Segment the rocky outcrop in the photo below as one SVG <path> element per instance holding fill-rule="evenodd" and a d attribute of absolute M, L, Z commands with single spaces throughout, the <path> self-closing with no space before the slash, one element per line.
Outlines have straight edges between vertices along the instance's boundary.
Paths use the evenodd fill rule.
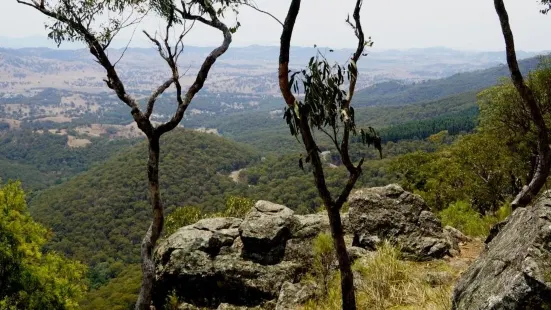
<path fill-rule="evenodd" d="M 214 309 L 225 305 L 253 307 L 277 300 L 284 282 L 298 283 L 312 262 L 311 243 L 313 238 L 328 228 L 327 220 L 320 215 L 296 216 L 289 208 L 264 201 L 259 201 L 243 220 L 234 218 L 215 218 L 202 220 L 193 225 L 180 228 L 177 232 L 161 242 L 155 252 L 156 270 L 155 304 L 162 307 L 165 297 L 173 291 L 185 304 Z"/>
<path fill-rule="evenodd" d="M 460 310 L 543 309 L 551 309 L 551 199 L 542 199 L 530 207 L 517 209 L 495 232 L 482 254 L 468 269 L 461 277 L 456 286 L 453 295 L 453 309 Z"/>
<path fill-rule="evenodd" d="M 443 232 L 442 226 L 439 220 L 430 210 L 421 197 L 406 191 L 396 184 L 383 187 L 361 189 L 352 194 L 349 199 L 350 210 L 348 219 L 354 234 L 354 245 L 370 250 L 375 250 L 382 241 L 387 240 L 394 244 L 399 245 L 404 257 L 415 260 L 427 260 L 442 257 L 449 254 L 451 245 Z"/>
<path fill-rule="evenodd" d="M 155 253 L 156 271 L 156 282 L 154 290 L 154 303 L 158 309 L 162 309 L 168 295 L 175 293 L 182 303 L 180 309 L 204 308 L 211 309 L 291 309 L 311 298 L 318 292 L 315 286 L 300 280 L 311 268 L 313 261 L 312 241 L 322 232 L 330 232 L 327 214 L 297 215 L 287 207 L 264 201 L 258 201 L 244 219 L 230 218 L 217 218 L 205 219 L 189 226 L 183 227 L 160 243 Z M 400 244 L 406 254 L 424 259 L 443 256 L 448 251 L 449 245 L 443 236 L 440 222 L 426 208 L 425 204 L 419 197 L 406 192 L 397 186 L 363 190 L 352 196 L 350 202 L 350 213 L 342 216 L 347 236 L 348 251 L 352 260 L 368 258 L 376 247 L 379 241 L 387 239 Z"/>

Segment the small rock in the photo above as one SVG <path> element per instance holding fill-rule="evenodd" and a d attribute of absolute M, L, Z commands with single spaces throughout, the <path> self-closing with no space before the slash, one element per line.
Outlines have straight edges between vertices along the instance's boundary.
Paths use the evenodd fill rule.
<path fill-rule="evenodd" d="M 316 285 L 311 282 L 299 283 L 295 283 L 285 282 L 282 287 L 277 301 L 275 310 L 295 310 L 298 306 L 315 297 L 318 289 Z"/>
<path fill-rule="evenodd" d="M 453 282 L 454 278 L 450 273 L 441 271 L 442 272 L 436 272 L 430 271 L 424 274 L 424 280 L 425 282 L 433 287 L 437 286 L 446 285 L 452 282 Z"/>

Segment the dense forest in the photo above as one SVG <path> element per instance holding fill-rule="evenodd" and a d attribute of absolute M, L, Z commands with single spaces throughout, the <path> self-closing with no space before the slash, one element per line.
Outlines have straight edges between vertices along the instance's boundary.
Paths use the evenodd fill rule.
<path fill-rule="evenodd" d="M 152 297 L 160 273 L 157 263 L 189 254 L 175 251 L 168 241 L 189 230 L 214 237 L 193 240 L 203 256 L 213 260 L 230 252 L 242 259 L 265 255 L 260 264 L 252 258 L 245 263 L 275 266 L 296 253 L 285 253 L 288 243 L 295 247 L 292 230 L 311 229 L 306 222 L 323 214 L 330 234 L 314 233 L 307 257 L 312 259 L 312 268 L 293 278 L 316 283 L 324 294 L 301 301 L 307 309 L 356 309 L 355 288 L 374 289 L 377 301 L 366 304 L 365 295 L 358 299 L 360 307 L 377 304 L 376 310 L 389 309 L 398 304 L 418 305 L 407 300 L 389 304 L 380 301 L 404 290 L 434 288 L 445 282 L 450 286 L 423 299 L 442 299 L 446 310 L 456 308 L 449 301 L 453 283 L 481 251 L 485 251 L 514 211 L 532 204 L 550 184 L 547 180 L 551 167 L 551 56 L 537 56 L 518 61 L 503 0 L 494 0 L 506 46 L 506 64 L 486 68 L 480 61 L 465 73 L 459 64 L 445 63 L 398 72 L 375 71 L 363 76 L 370 67 L 359 61 L 370 54 L 374 42 L 364 32 L 360 15 L 363 0 L 355 0 L 354 13 L 345 20 L 357 40 L 357 50 L 337 50 L 329 48 L 290 49 L 301 0 L 293 0 L 283 21 L 247 0 L 184 1 L 41 1 L 17 1 L 53 20 L 45 26 L 55 44 L 82 42 L 87 48 L 76 53 L 27 50 L 0 54 L 0 62 L 18 82 L 0 82 L 5 92 L 0 92 L 0 310 L 31 309 L 153 309 L 159 304 L 170 309 L 186 309 L 175 289 Z M 429 225 L 442 234 L 445 244 L 440 250 L 436 241 L 426 248 L 443 253 L 438 262 L 408 262 L 399 244 L 392 244 L 377 235 L 346 236 L 353 225 L 351 194 L 358 189 L 390 185 L 387 197 L 414 200 L 415 226 Z M 251 65 L 231 50 L 233 36 L 239 31 L 242 5 L 269 16 L 283 26 L 278 49 L 270 48 Z M 271 213 L 289 213 L 285 225 L 266 221 L 267 230 L 278 230 L 266 243 L 282 242 L 274 265 L 271 247 L 261 255 L 245 253 L 245 244 L 262 241 L 242 236 L 245 221 Z M 166 27 L 152 34 L 143 31 L 154 50 L 113 49 L 111 44 L 123 29 L 140 24 L 146 14 L 154 14 Z M 188 68 L 178 59 L 187 49 L 184 38 L 196 23 L 220 33 L 216 48 L 193 48 Z M 46 75 L 67 70 L 81 76 L 60 87 L 34 87 L 25 92 L 15 91 L 33 71 Z M 119 64 L 126 52 L 156 58 L 167 72 L 154 72 L 152 62 L 143 67 Z M 413 267 L 437 278 L 417 281 L 408 288 L 396 285 L 413 279 Z M 197 305 L 218 306 L 224 299 L 198 300 Z M 218 232 L 232 226 L 228 244 Z M 127 12 L 145 15 L 133 21 L 124 17 Z M 465 245 L 470 261 L 458 259 Z M 451 280 L 438 278 L 437 273 L 454 273 Z M 263 206 L 259 199 L 287 206 Z M 458 269 L 448 268 L 452 263 L 467 265 Z M 347 59 L 344 63 L 333 62 L 339 55 Z M 215 286 L 225 287 L 215 275 Z M 373 243 L 366 248 L 360 248 L 360 242 Z M 225 15 L 237 15 L 229 23 Z M 296 69 L 298 59 L 305 69 Z"/>

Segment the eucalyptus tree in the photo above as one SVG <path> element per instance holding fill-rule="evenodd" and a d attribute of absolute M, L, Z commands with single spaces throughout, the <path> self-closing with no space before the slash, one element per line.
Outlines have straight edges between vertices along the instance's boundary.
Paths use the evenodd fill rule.
<path fill-rule="evenodd" d="M 159 171 L 160 139 L 162 135 L 174 129 L 178 126 L 194 97 L 202 88 L 212 67 L 218 58 L 226 52 L 232 40 L 232 34 L 238 27 L 228 27 L 222 19 L 224 13 L 229 10 L 236 11 L 239 3 L 244 1 L 224 0 L 134 0 L 15 0 L 20 4 L 31 7 L 49 18 L 51 22 L 47 25 L 49 32 L 48 36 L 59 44 L 65 41 L 79 41 L 85 43 L 98 64 L 102 66 L 106 73 L 105 83 L 129 109 L 134 121 L 147 138 L 149 149 L 147 169 L 152 215 L 152 221 L 143 239 L 141 246 L 141 255 L 143 276 L 140 293 L 135 308 L 144 310 L 150 308 L 152 298 L 151 293 L 154 282 L 154 265 L 152 253 L 162 231 L 164 223 L 164 216 L 159 184 Z M 165 21 L 164 33 L 154 34 L 144 33 L 158 51 L 168 68 L 166 80 L 161 81 L 146 100 L 145 109 L 141 107 L 137 99 L 129 93 L 117 69 L 117 64 L 120 59 L 111 59 L 108 49 L 116 37 L 124 29 L 137 24 L 149 13 Z M 183 39 L 192 29 L 195 22 L 219 31 L 224 39 L 203 61 L 191 86 L 185 89 L 181 83 L 182 73 L 178 64 L 184 48 Z M 171 87 L 175 88 L 174 99 L 177 107 L 169 120 L 155 125 L 151 119 L 157 99 Z"/>
<path fill-rule="evenodd" d="M 328 213 L 332 235 L 341 274 L 342 308 L 346 310 L 356 309 L 353 274 L 351 268 L 351 263 L 346 247 L 340 212 L 362 172 L 363 157 L 356 165 L 350 157 L 349 146 L 352 136 L 365 144 L 375 146 L 381 153 L 381 141 L 372 127 L 365 130 L 356 128 L 353 108 L 351 104 L 355 91 L 358 78 L 357 63 L 364 54 L 365 47 L 373 45 L 370 39 L 366 40 L 360 19 L 360 13 L 363 1 L 357 0 L 355 6 L 352 20 L 346 20 L 353 30 L 358 40 L 355 52 L 346 65 L 330 64 L 326 57 L 319 52 L 311 58 L 306 69 L 295 72 L 289 71 L 290 43 L 302 0 L 292 0 L 283 27 L 280 45 L 279 68 L 279 80 L 280 90 L 286 103 L 284 116 L 292 134 L 296 137 L 300 136 L 306 151 L 305 161 L 311 165 L 316 186 L 319 194 Z M 347 182 L 338 196 L 333 197 L 326 184 L 323 165 L 314 133 L 316 130 L 326 135 L 332 142 L 349 174 Z M 298 164 L 303 167 L 302 157 Z M 301 91 L 305 92 L 300 96 L 296 94 Z"/>
<path fill-rule="evenodd" d="M 513 208 L 523 207 L 529 204 L 538 194 L 545 184 L 551 167 L 551 149 L 549 145 L 549 130 L 546 124 L 543 111 L 534 93 L 534 91 L 526 82 L 519 68 L 516 54 L 514 38 L 509 21 L 508 13 L 502 0 L 494 0 L 495 9 L 499 19 L 506 46 L 506 57 L 513 84 L 521 98 L 525 108 L 529 113 L 530 117 L 527 121 L 532 122 L 536 129 L 536 141 L 534 149 L 535 159 L 535 164 L 529 181 L 516 196 L 512 203 Z M 542 4 L 549 4 L 549 1 L 542 1 Z"/>

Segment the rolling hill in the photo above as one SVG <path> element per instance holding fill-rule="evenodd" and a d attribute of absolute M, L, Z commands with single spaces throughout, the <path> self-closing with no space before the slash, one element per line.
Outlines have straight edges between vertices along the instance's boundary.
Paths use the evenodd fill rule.
<path fill-rule="evenodd" d="M 500 79 L 509 76 L 509 72 L 505 64 L 487 69 L 468 72 L 458 73 L 446 78 L 409 84 L 399 81 L 391 81 L 374 85 L 358 92 L 355 97 L 356 106 L 403 105 L 419 102 L 434 100 L 445 97 L 467 92 L 476 92 L 498 83 Z M 536 69 L 541 60 L 541 57 L 532 57 L 519 62 L 522 71 L 527 72 Z"/>
<path fill-rule="evenodd" d="M 34 218 L 53 230 L 54 236 L 49 247 L 92 265 L 104 262 L 122 261 L 126 263 L 135 262 L 139 257 L 139 244 L 149 223 L 149 211 L 146 176 L 146 162 L 147 158 L 146 145 L 142 143 L 119 153 L 101 165 L 97 165 L 85 172 L 60 185 L 51 187 L 37 194 L 30 202 L 30 209 Z M 201 206 L 205 212 L 218 210 L 224 207 L 224 197 L 242 192 L 247 186 L 234 183 L 228 176 L 231 171 L 237 170 L 259 159 L 257 154 L 249 148 L 213 135 L 183 130 L 178 130 L 163 138 L 161 146 L 161 183 L 165 206 L 169 212 L 176 206 L 192 205 Z"/>

